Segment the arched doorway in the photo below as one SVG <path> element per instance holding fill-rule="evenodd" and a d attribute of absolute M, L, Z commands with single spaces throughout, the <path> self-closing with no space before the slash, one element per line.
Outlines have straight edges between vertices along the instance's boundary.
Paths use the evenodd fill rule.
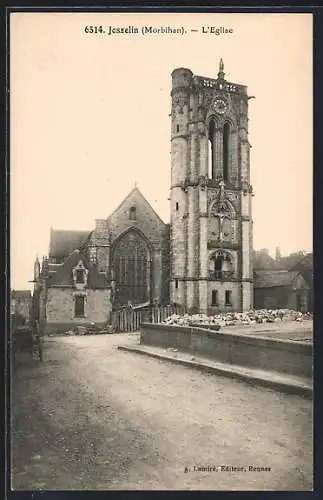
<path fill-rule="evenodd" d="M 144 238 L 136 230 L 130 230 L 119 238 L 116 243 L 114 250 L 114 257 L 113 262 L 115 285 L 115 300 L 116 304 L 121 305 L 130 303 L 135 304 L 143 303 L 150 300 L 151 277 L 150 266 L 150 253 L 148 245 Z"/>

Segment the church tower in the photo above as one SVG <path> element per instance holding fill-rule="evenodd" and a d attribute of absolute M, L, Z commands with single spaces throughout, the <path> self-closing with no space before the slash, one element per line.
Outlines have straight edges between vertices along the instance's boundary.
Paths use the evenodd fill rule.
<path fill-rule="evenodd" d="M 222 311 L 246 311 L 253 307 L 252 233 L 253 229 L 251 208 L 252 190 L 250 182 L 250 145 L 248 139 L 248 102 L 247 87 L 226 81 L 223 62 L 221 58 L 217 79 L 194 75 L 189 69 L 179 68 L 172 71 L 171 112 L 171 277 L 170 290 L 172 303 L 185 305 L 188 310 L 210 314 Z"/>

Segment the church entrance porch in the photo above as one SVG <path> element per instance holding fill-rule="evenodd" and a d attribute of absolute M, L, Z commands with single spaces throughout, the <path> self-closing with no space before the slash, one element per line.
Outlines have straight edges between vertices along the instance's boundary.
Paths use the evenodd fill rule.
<path fill-rule="evenodd" d="M 150 301 L 151 279 L 151 266 L 150 251 L 147 243 L 143 237 L 136 230 L 130 230 L 119 238 L 115 246 L 114 253 L 114 261 L 113 265 L 115 284 L 115 305 L 140 304 Z"/>

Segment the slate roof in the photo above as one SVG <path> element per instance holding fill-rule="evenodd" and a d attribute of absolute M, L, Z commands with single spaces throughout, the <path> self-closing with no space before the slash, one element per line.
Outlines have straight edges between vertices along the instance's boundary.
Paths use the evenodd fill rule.
<path fill-rule="evenodd" d="M 260 270 L 255 272 L 254 284 L 254 288 L 263 288 L 276 287 L 291 286 L 296 276 L 300 274 L 299 271 L 275 270 L 267 271 Z"/>
<path fill-rule="evenodd" d="M 89 235 L 90 231 L 59 230 L 53 230 L 52 228 L 50 238 L 49 257 L 55 257 L 53 258 L 63 259 L 67 257 L 76 249 L 78 249 Z"/>
<path fill-rule="evenodd" d="M 274 259 L 267 253 L 263 251 L 254 251 L 253 254 L 254 259 L 253 263 L 253 267 L 255 271 L 260 270 L 282 270 L 286 269 L 278 262 Z"/>
<path fill-rule="evenodd" d="M 58 268 L 57 272 L 48 278 L 48 287 L 55 286 L 63 286 L 72 287 L 74 286 L 72 270 L 79 262 L 80 260 L 84 263 L 85 268 L 89 270 L 87 284 L 87 288 L 94 289 L 105 289 L 109 287 L 109 285 L 105 275 L 99 273 L 95 266 L 91 265 L 85 255 L 78 250 L 74 250 L 62 265 Z"/>
<path fill-rule="evenodd" d="M 58 264 L 49 262 L 47 264 L 49 272 L 50 271 L 51 273 L 51 271 L 55 272 L 60 268 L 62 264 Z"/>
<path fill-rule="evenodd" d="M 312 270 L 313 268 L 313 255 L 312 253 L 308 253 L 303 257 L 295 264 L 291 268 L 291 270 Z"/>

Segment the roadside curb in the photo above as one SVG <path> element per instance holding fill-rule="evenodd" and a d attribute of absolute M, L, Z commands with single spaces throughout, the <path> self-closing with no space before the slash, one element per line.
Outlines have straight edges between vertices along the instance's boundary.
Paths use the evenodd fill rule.
<path fill-rule="evenodd" d="M 177 358 L 163 354 L 148 351 L 143 347 L 139 347 L 120 345 L 116 349 L 124 351 L 131 352 L 152 357 L 161 360 L 178 364 L 210 373 L 217 374 L 233 378 L 239 379 L 250 384 L 270 388 L 284 393 L 300 395 L 309 399 L 313 399 L 313 388 L 306 381 L 302 382 L 296 382 L 279 373 L 275 374 L 269 371 L 266 377 L 262 377 L 256 374 L 256 370 L 252 374 L 252 369 L 248 368 L 248 373 L 245 372 L 243 368 L 236 365 L 231 365 L 220 363 L 216 367 L 216 362 L 212 365 L 206 363 L 185 359 Z M 276 375 L 276 381 L 274 379 Z"/>

